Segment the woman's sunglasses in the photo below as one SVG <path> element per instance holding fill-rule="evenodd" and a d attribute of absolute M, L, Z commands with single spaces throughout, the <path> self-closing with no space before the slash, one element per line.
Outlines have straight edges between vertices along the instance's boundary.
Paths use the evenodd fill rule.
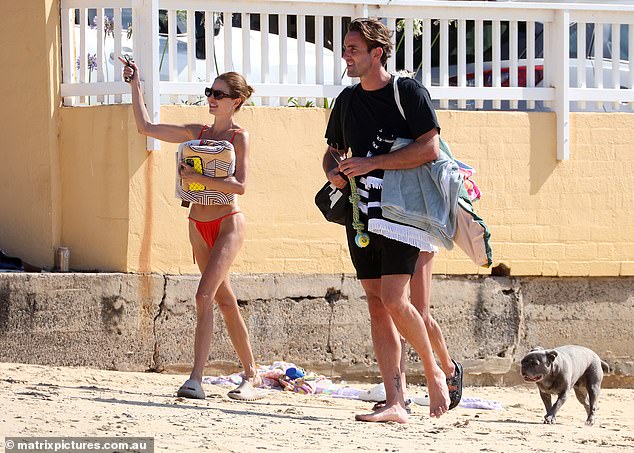
<path fill-rule="evenodd" d="M 226 98 L 236 99 L 237 97 L 231 95 L 224 92 L 220 90 L 215 90 L 211 88 L 207 87 L 209 88 L 205 88 L 205 97 L 209 97 L 213 95 L 214 99 L 219 100 Z"/>

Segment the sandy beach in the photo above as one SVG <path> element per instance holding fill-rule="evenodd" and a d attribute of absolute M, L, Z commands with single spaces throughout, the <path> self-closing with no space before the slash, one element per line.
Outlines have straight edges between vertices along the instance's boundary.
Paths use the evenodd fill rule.
<path fill-rule="evenodd" d="M 559 452 L 634 451 L 634 389 L 604 389 L 600 398 L 597 422 L 593 427 L 584 426 L 585 410 L 575 399 L 569 400 L 559 413 L 556 425 L 543 425 L 544 410 L 535 386 L 503 388 L 489 387 L 465 387 L 464 396 L 500 402 L 503 410 L 487 410 L 458 407 L 440 419 L 430 419 L 427 406 L 413 405 L 409 424 L 371 424 L 354 421 L 354 414 L 370 410 L 371 404 L 363 401 L 269 390 L 265 399 L 249 403 L 235 402 L 227 398 L 226 393 L 231 387 L 205 384 L 207 400 L 185 400 L 175 397 L 175 391 L 185 378 L 181 375 L 106 371 L 91 369 L 0 363 L 0 443 L 7 436 L 146 436 L 155 438 L 155 451 L 185 452 L 194 451 L 358 451 L 406 452 L 410 451 Z M 368 389 L 373 385 L 348 383 L 352 387 Z M 421 394 L 425 389 L 410 387 L 410 393 Z"/>

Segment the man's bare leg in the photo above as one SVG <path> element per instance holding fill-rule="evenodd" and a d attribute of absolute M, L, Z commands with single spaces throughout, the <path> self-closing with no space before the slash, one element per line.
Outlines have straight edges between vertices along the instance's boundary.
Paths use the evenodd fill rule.
<path fill-rule="evenodd" d="M 386 404 L 369 414 L 362 414 L 355 416 L 356 420 L 372 422 L 386 422 L 391 421 L 401 423 L 406 423 L 408 419 L 403 396 L 403 385 L 399 363 L 401 355 L 400 350 L 400 336 L 381 299 L 381 279 L 367 279 L 361 281 L 366 293 L 371 322 L 371 330 L 374 350 L 384 383 L 386 391 Z"/>
<path fill-rule="evenodd" d="M 422 317 L 415 307 L 408 300 L 406 290 L 410 275 L 386 275 L 381 278 L 381 299 L 383 304 L 401 335 L 412 345 L 419 355 L 423 363 L 425 376 L 427 381 L 430 398 L 430 416 L 435 417 L 440 417 L 448 410 L 450 399 L 445 374 L 438 366 L 435 361 L 429 337 Z"/>

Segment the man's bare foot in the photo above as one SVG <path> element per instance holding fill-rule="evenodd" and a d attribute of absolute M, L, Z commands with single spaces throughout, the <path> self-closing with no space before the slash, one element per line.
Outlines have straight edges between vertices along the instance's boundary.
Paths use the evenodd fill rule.
<path fill-rule="evenodd" d="M 395 422 L 404 424 L 408 422 L 408 416 L 405 408 L 397 404 L 389 406 L 384 406 L 369 414 L 359 414 L 355 416 L 355 420 L 369 422 Z"/>
<path fill-rule="evenodd" d="M 430 400 L 430 416 L 438 418 L 448 411 L 450 403 L 450 397 L 446 381 L 446 377 L 444 373 L 440 368 L 436 367 L 431 376 L 426 376 L 427 380 L 427 384 Z"/>

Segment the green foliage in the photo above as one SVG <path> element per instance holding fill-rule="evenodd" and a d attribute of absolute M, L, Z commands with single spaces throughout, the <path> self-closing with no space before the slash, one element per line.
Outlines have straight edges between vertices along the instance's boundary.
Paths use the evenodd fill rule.
<path fill-rule="evenodd" d="M 303 108 L 311 107 L 315 107 L 315 103 L 311 100 L 307 100 L 305 104 L 301 106 L 299 99 L 295 97 L 289 97 L 287 103 L 288 101 L 288 106 L 292 107 Z"/>

